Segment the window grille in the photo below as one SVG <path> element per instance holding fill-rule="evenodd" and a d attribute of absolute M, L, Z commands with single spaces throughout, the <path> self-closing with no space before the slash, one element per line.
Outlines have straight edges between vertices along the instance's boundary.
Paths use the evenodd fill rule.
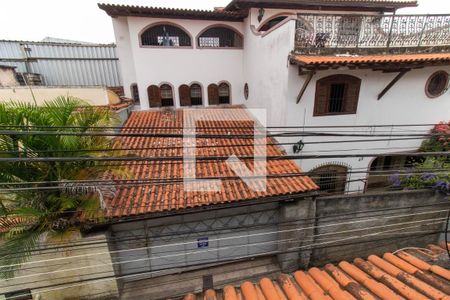
<path fill-rule="evenodd" d="M 228 84 L 224 83 L 220 84 L 218 89 L 219 99 L 219 104 L 229 104 L 230 102 L 230 89 Z"/>
<path fill-rule="evenodd" d="M 330 113 L 337 112 L 341 112 L 343 111 L 343 107 L 345 92 L 345 84 L 331 84 L 330 91 L 329 106 L 328 110 Z"/>
<path fill-rule="evenodd" d="M 171 86 L 165 84 L 160 87 L 161 99 L 161 106 L 173 106 L 173 92 Z"/>
<path fill-rule="evenodd" d="M 330 115 L 337 114 L 355 114 L 357 110 L 360 89 L 361 83 L 361 79 L 350 75 L 339 74 L 337 75 L 331 75 L 318 80 L 316 84 L 316 90 L 314 108 L 314 116 Z"/>
<path fill-rule="evenodd" d="M 235 31 L 229 28 L 225 27 L 214 27 L 208 29 L 202 33 L 198 39 L 198 43 L 199 47 L 212 48 L 224 47 L 237 48 L 241 48 L 243 45 L 243 40 L 241 35 Z"/>
<path fill-rule="evenodd" d="M 202 93 L 201 86 L 197 84 L 192 84 L 190 88 L 190 91 L 191 105 L 202 105 Z"/>
<path fill-rule="evenodd" d="M 199 40 L 199 46 L 202 47 L 220 47 L 220 38 L 218 37 L 200 37 Z"/>
<path fill-rule="evenodd" d="M 185 31 L 178 27 L 165 24 L 167 25 L 156 25 L 147 29 L 141 35 L 141 45 L 172 47 L 187 46 L 191 46 L 191 40 L 189 35 Z"/>

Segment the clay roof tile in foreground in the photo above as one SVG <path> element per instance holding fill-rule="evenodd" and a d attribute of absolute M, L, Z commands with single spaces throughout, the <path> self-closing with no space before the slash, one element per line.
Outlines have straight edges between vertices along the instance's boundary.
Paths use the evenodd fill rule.
<path fill-rule="evenodd" d="M 263 191 L 256 191 L 240 180 L 225 160 L 197 160 L 195 166 L 197 179 L 208 178 L 229 177 L 221 180 L 220 190 L 213 192 L 193 192 L 185 190 L 183 179 L 183 164 L 180 160 L 174 161 L 143 161 L 128 163 L 115 173 L 128 175 L 128 179 L 151 180 L 164 181 L 164 184 L 148 184 L 129 186 L 118 186 L 111 197 L 105 197 L 106 216 L 110 218 L 135 216 L 144 214 L 173 211 L 209 205 L 252 200 L 258 200 L 271 197 L 294 196 L 317 190 L 318 186 L 308 177 L 301 175 L 302 171 L 294 161 L 286 159 L 267 160 L 267 189 Z M 214 120 L 222 118 L 225 111 L 232 116 L 233 120 L 202 121 L 196 125 L 196 133 L 207 134 L 208 138 L 196 138 L 196 157 L 228 157 L 233 154 L 239 157 L 254 155 L 253 139 L 244 139 L 241 135 L 252 135 L 254 131 L 254 119 L 247 110 L 241 107 L 229 107 L 225 109 L 207 109 L 203 113 L 211 116 Z M 183 134 L 183 110 L 133 112 L 124 126 L 122 133 Z M 136 148 L 123 154 L 142 157 L 161 157 L 170 158 L 183 156 L 183 139 L 179 137 L 160 136 L 121 136 L 116 139 L 115 148 Z M 256 145 L 267 144 L 267 156 L 282 156 L 286 154 L 273 138 L 257 138 Z M 244 161 L 251 170 L 254 161 L 247 158 Z M 262 185 L 262 178 L 253 178 L 252 182 Z M 113 174 L 109 179 L 114 180 Z M 220 139 L 217 135 L 223 135 Z"/>
<path fill-rule="evenodd" d="M 430 299 L 439 300 L 450 299 L 450 282 L 448 276 L 450 271 L 436 264 L 441 259 L 446 262 L 447 252 L 443 248 L 430 244 L 428 252 L 439 253 L 436 258 L 425 261 L 421 252 L 417 249 L 402 250 L 395 254 L 387 253 L 382 258 L 372 255 L 366 260 L 357 257 L 352 264 L 343 260 L 337 266 L 329 264 L 322 269 L 314 267 L 306 271 L 298 271 L 291 275 L 281 273 L 276 279 L 262 278 L 256 284 L 246 280 L 240 287 L 228 285 L 222 290 L 216 290 L 217 299 L 230 300 L 258 300 L 262 299 L 271 300 L 352 300 L 356 299 L 371 300 L 383 299 L 388 300 L 402 299 L 417 300 L 425 300 Z M 201 296 L 192 298 L 193 294 L 188 294 L 183 300 L 198 299 L 208 299 Z"/>
<path fill-rule="evenodd" d="M 341 66 L 365 64 L 381 64 L 404 63 L 437 63 L 450 64 L 450 53 L 424 53 L 420 54 L 396 54 L 374 55 L 347 56 L 341 55 L 342 56 L 330 55 L 325 56 L 305 55 L 292 55 L 290 58 L 291 62 L 303 66 L 312 66 L 335 65 Z"/>

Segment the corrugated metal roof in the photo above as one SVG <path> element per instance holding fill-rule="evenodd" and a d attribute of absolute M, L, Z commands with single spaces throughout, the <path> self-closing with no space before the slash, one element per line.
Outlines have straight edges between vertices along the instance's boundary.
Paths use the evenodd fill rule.
<path fill-rule="evenodd" d="M 16 72 L 25 72 L 38 73 L 43 75 L 45 84 L 53 86 L 94 86 L 98 85 L 107 86 L 121 86 L 121 79 L 119 73 L 118 59 L 115 45 L 111 44 L 99 44 L 91 45 L 83 44 L 16 41 L 2 40 L 0 43 L 0 64 L 17 67 Z"/>

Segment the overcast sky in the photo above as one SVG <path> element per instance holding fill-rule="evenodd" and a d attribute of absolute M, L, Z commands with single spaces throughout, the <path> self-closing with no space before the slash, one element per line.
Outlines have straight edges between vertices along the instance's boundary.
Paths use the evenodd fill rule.
<path fill-rule="evenodd" d="M 110 18 L 106 13 L 98 8 L 96 0 L 0 0 L 0 39 L 21 40 L 28 40 L 37 41 L 49 36 L 59 38 L 101 43 L 110 43 L 115 41 Z M 211 9 L 215 6 L 225 6 L 230 0 L 115 0 L 105 0 L 103 2 L 134 5 L 172 7 L 206 9 Z M 419 0 L 419 7 L 403 9 L 398 13 L 415 13 L 419 14 L 434 13 L 450 13 L 450 0 Z"/>

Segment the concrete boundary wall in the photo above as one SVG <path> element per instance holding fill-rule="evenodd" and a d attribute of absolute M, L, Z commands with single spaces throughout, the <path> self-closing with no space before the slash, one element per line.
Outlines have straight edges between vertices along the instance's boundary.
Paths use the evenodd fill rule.
<path fill-rule="evenodd" d="M 313 250 L 311 258 L 311 265 L 321 266 L 327 263 L 353 259 L 357 257 L 366 257 L 372 254 L 380 255 L 385 252 L 397 250 L 406 247 L 416 246 L 420 247 L 432 243 L 437 243 L 441 235 L 439 233 L 429 234 L 435 232 L 442 231 L 445 227 L 445 220 L 450 204 L 444 195 L 437 192 L 425 190 L 414 191 L 399 191 L 387 193 L 370 193 L 361 195 L 318 198 L 316 204 L 316 215 L 318 219 L 315 234 L 321 236 L 315 237 L 315 242 L 329 242 L 335 239 L 342 239 L 341 245 L 333 247 L 333 243 L 328 243 Z M 350 215 L 334 218 L 324 218 L 339 214 L 348 214 Z M 374 213 L 369 214 L 364 211 L 381 210 L 373 217 Z M 337 223 L 342 225 L 323 226 Z M 427 207 L 418 206 L 434 205 Z M 346 232 L 339 234 L 335 232 Z M 413 206 L 417 208 L 407 208 Z M 369 234 L 373 235 L 361 237 Z"/>

